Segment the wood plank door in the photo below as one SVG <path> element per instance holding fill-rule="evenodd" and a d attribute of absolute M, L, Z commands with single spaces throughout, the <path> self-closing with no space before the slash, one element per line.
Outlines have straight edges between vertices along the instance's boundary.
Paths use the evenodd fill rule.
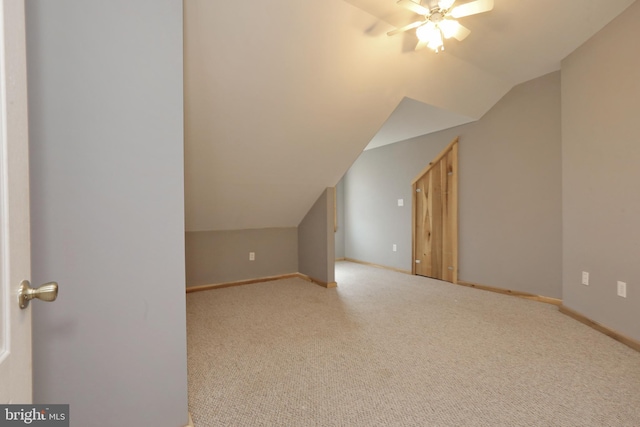
<path fill-rule="evenodd" d="M 457 215 L 458 140 L 456 137 L 412 182 L 413 190 L 413 274 L 420 275 L 456 283 L 458 266 L 457 241 L 458 228 Z"/>

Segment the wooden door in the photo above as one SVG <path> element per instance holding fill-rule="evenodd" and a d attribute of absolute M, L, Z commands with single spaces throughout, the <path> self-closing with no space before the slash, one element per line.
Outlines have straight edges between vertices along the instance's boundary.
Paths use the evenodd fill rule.
<path fill-rule="evenodd" d="M 458 142 L 457 137 L 412 181 L 413 191 L 413 274 L 425 276 L 456 283 L 458 266 L 457 245 L 457 182 L 458 166 L 457 162 Z"/>

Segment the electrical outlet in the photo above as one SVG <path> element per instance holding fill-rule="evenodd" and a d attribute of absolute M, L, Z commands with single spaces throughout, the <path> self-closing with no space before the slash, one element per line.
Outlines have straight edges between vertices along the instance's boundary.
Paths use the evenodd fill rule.
<path fill-rule="evenodd" d="M 395 244 L 393 244 L 392 249 L 395 253 L 397 250 L 397 245 Z"/>
<path fill-rule="evenodd" d="M 255 252 L 249 252 L 249 259 L 250 261 L 254 261 L 255 259 Z"/>
<path fill-rule="evenodd" d="M 582 271 L 582 284 L 586 286 L 590 285 L 589 284 L 589 274 L 590 273 Z"/>
<path fill-rule="evenodd" d="M 397 202 L 399 207 L 405 206 L 404 205 L 404 200 L 402 199 L 398 199 L 398 201 Z"/>
<path fill-rule="evenodd" d="M 618 281 L 617 284 L 617 295 L 621 297 L 625 298 L 627 297 L 626 292 L 626 283 L 621 281 Z"/>

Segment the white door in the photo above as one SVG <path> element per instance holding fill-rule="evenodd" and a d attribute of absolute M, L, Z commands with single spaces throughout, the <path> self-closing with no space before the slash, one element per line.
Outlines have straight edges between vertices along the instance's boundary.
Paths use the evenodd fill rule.
<path fill-rule="evenodd" d="M 21 281 L 30 279 L 29 184 L 26 69 L 24 0 L 0 0 L 0 195 L 0 404 L 15 403 L 32 403 L 31 305 L 26 309 L 19 309 L 18 292 Z"/>

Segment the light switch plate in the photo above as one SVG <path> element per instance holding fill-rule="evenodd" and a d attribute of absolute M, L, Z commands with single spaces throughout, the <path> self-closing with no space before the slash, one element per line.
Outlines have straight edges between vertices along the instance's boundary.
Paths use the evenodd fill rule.
<path fill-rule="evenodd" d="M 617 284 L 617 295 L 621 297 L 626 298 L 627 296 L 626 282 L 618 281 Z"/>

